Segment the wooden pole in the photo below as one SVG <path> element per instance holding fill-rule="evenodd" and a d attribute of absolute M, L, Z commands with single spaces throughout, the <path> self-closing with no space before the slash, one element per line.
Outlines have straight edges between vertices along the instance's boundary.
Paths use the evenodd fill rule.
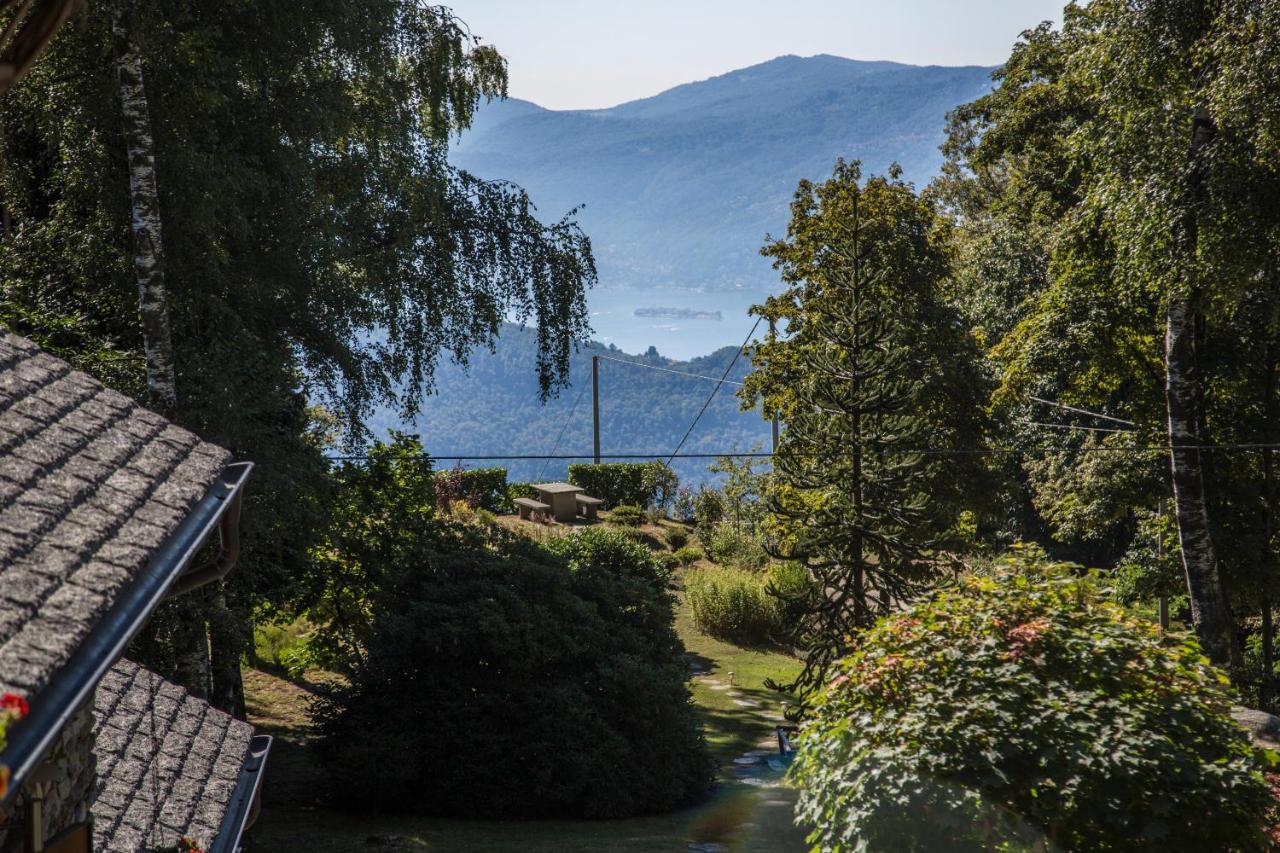
<path fill-rule="evenodd" d="M 594 463 L 598 466 L 601 462 L 600 427 L 599 406 L 599 355 L 592 355 L 593 412 L 593 433 Z"/>
<path fill-rule="evenodd" d="M 772 413 L 771 426 L 771 452 L 776 455 L 778 451 L 780 430 L 779 417 L 776 410 Z M 771 319 L 769 322 L 769 328 L 770 340 L 772 343 L 775 333 L 775 322 Z"/>

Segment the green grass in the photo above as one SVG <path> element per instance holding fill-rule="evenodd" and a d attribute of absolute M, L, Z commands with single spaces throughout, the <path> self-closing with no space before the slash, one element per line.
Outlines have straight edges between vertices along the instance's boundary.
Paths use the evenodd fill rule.
<path fill-rule="evenodd" d="M 573 851 L 685 851 L 690 842 L 718 842 L 739 853 L 783 853 L 806 850 L 802 833 L 790 823 L 795 794 L 787 788 L 760 788 L 725 780 L 705 804 L 679 813 L 618 821 L 555 821 L 517 822 L 452 820 L 388 815 L 348 814 L 322 805 L 315 799 L 324 779 L 308 748 L 310 737 L 306 710 L 311 684 L 256 670 L 245 670 L 249 718 L 261 732 L 276 736 L 266 775 L 262 815 L 248 836 L 249 853 L 301 848 L 315 853 L 345 853 L 363 849 L 393 851 L 477 851 L 484 853 L 569 853 Z M 775 722 L 764 715 L 781 711 L 782 696 L 764 687 L 766 677 L 786 681 L 798 671 L 800 662 L 773 649 L 745 649 L 703 635 L 695 628 L 689 606 L 681 599 L 676 624 L 694 666 L 708 673 L 690 680 L 692 695 L 702 713 L 711 750 L 726 772 L 733 759 L 771 739 Z M 732 671 L 735 695 L 760 703 L 755 709 L 736 705 L 725 690 L 712 689 L 710 681 L 727 684 Z"/>

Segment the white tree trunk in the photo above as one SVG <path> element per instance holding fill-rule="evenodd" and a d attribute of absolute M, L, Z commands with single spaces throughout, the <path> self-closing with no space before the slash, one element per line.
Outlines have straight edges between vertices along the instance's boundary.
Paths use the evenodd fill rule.
<path fill-rule="evenodd" d="M 144 86 L 142 58 L 124 13 L 118 10 L 114 20 L 119 88 L 130 181 L 134 246 L 134 265 L 139 295 L 139 305 L 149 391 L 155 403 L 170 414 L 176 406 L 176 380 L 164 269 L 160 206 L 155 167 L 155 149 L 148 102 Z"/>

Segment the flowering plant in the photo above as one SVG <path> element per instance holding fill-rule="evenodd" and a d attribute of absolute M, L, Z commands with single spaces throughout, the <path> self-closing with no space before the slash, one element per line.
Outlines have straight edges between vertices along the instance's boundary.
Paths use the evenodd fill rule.
<path fill-rule="evenodd" d="M 26 716 L 29 712 L 29 707 L 26 699 L 19 695 L 6 692 L 0 698 L 0 752 L 5 748 L 7 740 L 7 731 L 9 726 Z M 0 797 L 4 796 L 7 791 L 10 775 L 7 767 L 0 765 Z"/>

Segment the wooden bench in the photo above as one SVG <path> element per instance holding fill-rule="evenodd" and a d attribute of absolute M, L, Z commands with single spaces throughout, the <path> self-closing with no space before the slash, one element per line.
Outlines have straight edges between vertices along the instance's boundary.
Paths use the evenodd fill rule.
<path fill-rule="evenodd" d="M 598 510 L 605 502 L 601 499 L 581 494 L 577 494 L 576 501 L 579 512 L 584 518 L 590 519 L 594 519 L 598 517 Z"/>
<path fill-rule="evenodd" d="M 545 517 L 551 510 L 551 506 L 531 498 L 516 498 L 513 502 L 517 509 L 520 518 L 524 519 L 539 520 Z"/>

